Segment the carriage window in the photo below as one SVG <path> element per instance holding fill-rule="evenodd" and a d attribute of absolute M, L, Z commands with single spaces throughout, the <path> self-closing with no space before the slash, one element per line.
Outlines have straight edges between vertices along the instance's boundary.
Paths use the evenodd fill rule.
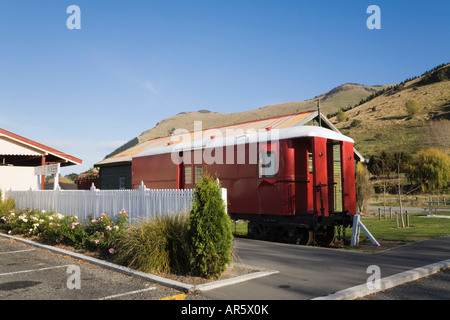
<path fill-rule="evenodd" d="M 187 166 L 185 167 L 184 168 L 184 183 L 187 184 L 192 184 L 192 168 L 193 167 Z"/>
<path fill-rule="evenodd" d="M 275 178 L 276 175 L 278 171 L 278 164 L 277 153 L 274 151 L 264 151 L 259 153 L 259 178 L 265 177 L 266 178 Z"/>
<path fill-rule="evenodd" d="M 308 152 L 308 170 L 311 175 L 313 172 L 313 160 L 312 153 Z"/>
<path fill-rule="evenodd" d="M 196 184 L 200 182 L 203 176 L 203 168 L 202 166 L 199 166 L 195 167 L 195 182 Z"/>

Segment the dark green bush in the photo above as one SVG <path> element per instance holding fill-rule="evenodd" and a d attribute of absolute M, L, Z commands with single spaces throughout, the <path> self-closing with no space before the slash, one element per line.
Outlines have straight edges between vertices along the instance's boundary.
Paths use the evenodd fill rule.
<path fill-rule="evenodd" d="M 220 186 L 210 175 L 205 175 L 195 188 L 193 205 L 189 217 L 189 226 L 188 237 L 190 249 L 192 273 L 205 277 L 218 277 L 224 272 L 231 261 L 232 245 L 232 239 L 233 239 L 230 219 L 225 210 L 225 205 L 221 196 L 221 191 Z"/>

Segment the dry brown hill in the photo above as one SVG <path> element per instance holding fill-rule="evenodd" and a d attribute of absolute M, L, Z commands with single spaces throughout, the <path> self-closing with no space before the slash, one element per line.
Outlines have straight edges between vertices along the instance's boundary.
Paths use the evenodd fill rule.
<path fill-rule="evenodd" d="M 181 128 L 191 131 L 193 130 L 194 121 L 202 121 L 202 128 L 205 129 L 216 127 L 229 125 L 237 123 L 290 114 L 305 111 L 317 109 L 317 99 L 321 100 L 321 111 L 325 114 L 335 112 L 343 107 L 353 106 L 361 100 L 386 86 L 366 86 L 348 83 L 335 88 L 328 92 L 305 101 L 295 102 L 289 102 L 265 107 L 249 111 L 226 114 L 224 113 L 215 113 L 205 110 L 193 112 L 184 112 L 160 121 L 155 127 L 142 133 L 138 138 L 139 142 L 154 138 L 169 135 L 174 129 Z"/>
<path fill-rule="evenodd" d="M 413 80 L 398 84 L 377 97 L 346 112 L 347 120 L 341 122 L 335 117 L 330 119 L 341 132 L 350 136 L 354 139 L 356 148 L 366 156 L 383 151 L 392 152 L 400 151 L 414 153 L 421 149 L 425 149 L 429 147 L 439 147 L 449 151 L 450 147 L 450 111 L 450 64 L 446 64 Z M 408 115 L 405 105 L 409 99 L 416 99 L 420 104 L 422 109 L 417 115 L 412 117 Z"/>
<path fill-rule="evenodd" d="M 311 110 L 317 109 L 317 99 L 320 99 L 322 113 L 326 114 L 337 112 L 339 109 L 353 106 L 374 93 L 389 86 L 367 86 L 351 83 L 346 83 L 335 88 L 325 93 L 305 101 L 291 102 L 268 106 L 253 110 L 234 113 L 219 113 L 203 110 L 192 112 L 183 112 L 160 121 L 155 127 L 145 131 L 140 135 L 114 151 L 106 157 L 109 157 L 143 141 L 159 137 L 170 135 L 173 130 L 178 129 L 185 129 L 191 132 L 194 128 L 194 121 L 202 121 L 202 128 L 205 129 L 229 125 L 237 123 L 284 115 Z"/>

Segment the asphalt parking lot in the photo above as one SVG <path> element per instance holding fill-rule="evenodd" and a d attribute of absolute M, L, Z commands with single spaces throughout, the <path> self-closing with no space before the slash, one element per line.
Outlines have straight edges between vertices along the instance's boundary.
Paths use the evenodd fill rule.
<path fill-rule="evenodd" d="M 159 282 L 146 280 L 147 276 L 141 279 L 137 273 L 133 276 L 91 263 L 72 257 L 60 254 L 42 248 L 41 244 L 23 243 L 3 235 L 0 239 L 0 300 L 176 300 L 199 300 L 200 304 L 208 300 L 306 300 L 323 297 L 331 293 L 344 291 L 356 285 L 365 284 L 368 279 L 367 266 L 379 265 L 381 269 L 381 275 L 387 282 L 398 281 L 398 275 L 414 271 L 412 269 L 436 263 L 440 266 L 443 259 L 448 269 L 450 263 L 448 247 L 450 237 L 443 237 L 414 243 L 374 254 L 361 253 L 342 250 L 299 246 L 243 239 L 235 239 L 235 250 L 245 264 L 275 271 L 258 278 L 194 294 L 186 294 L 184 290 Z M 444 281 L 435 281 L 435 294 L 431 299 L 448 299 L 449 285 L 447 273 L 444 273 Z M 390 295 L 379 295 L 372 298 L 390 299 Z"/>
<path fill-rule="evenodd" d="M 41 249 L 26 245 L 10 239 L 0 238 L 0 300 L 129 300 L 155 300 L 167 298 L 178 297 L 182 292 L 134 277 L 129 276 L 72 258 L 63 256 Z"/>

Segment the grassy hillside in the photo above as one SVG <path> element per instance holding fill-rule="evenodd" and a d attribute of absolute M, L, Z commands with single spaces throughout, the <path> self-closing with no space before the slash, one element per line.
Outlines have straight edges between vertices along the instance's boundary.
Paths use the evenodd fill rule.
<path fill-rule="evenodd" d="M 345 112 L 347 120 L 339 122 L 337 116 L 330 119 L 339 130 L 355 139 L 356 148 L 365 156 L 383 151 L 401 151 L 414 153 L 421 149 L 436 146 L 449 150 L 450 146 L 450 101 L 450 63 L 430 72 L 426 73 L 420 77 L 395 86 L 369 101 Z M 405 107 L 406 102 L 410 99 L 416 99 L 423 108 L 416 116 L 409 116 Z"/>
<path fill-rule="evenodd" d="M 229 114 L 225 113 L 215 113 L 207 110 L 203 110 L 192 112 L 183 112 L 160 121 L 155 127 L 148 130 L 117 149 L 105 157 L 108 157 L 127 149 L 135 145 L 140 142 L 150 139 L 169 135 L 174 129 L 183 128 L 192 132 L 194 121 L 202 121 L 202 128 L 205 129 L 229 125 L 237 123 L 290 114 L 305 111 L 317 109 L 317 99 L 321 100 L 321 111 L 325 114 L 337 112 L 340 108 L 347 108 L 354 105 L 378 91 L 386 88 L 389 86 L 366 86 L 352 83 L 348 83 L 337 87 L 325 93 L 305 101 L 291 102 L 268 106 L 254 110 Z"/>

